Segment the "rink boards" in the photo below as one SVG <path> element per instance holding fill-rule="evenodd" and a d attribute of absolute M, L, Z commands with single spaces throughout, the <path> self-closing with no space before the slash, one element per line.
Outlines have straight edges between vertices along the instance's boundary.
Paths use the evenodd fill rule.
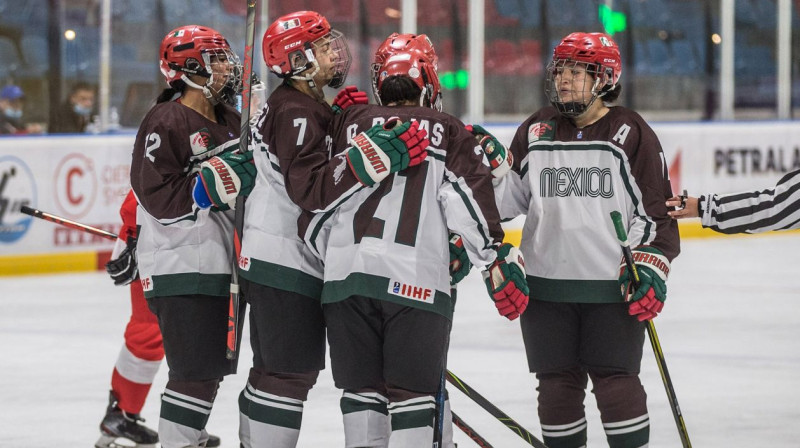
<path fill-rule="evenodd" d="M 27 136 L 0 138 L 0 275 L 13 275 L 102 269 L 113 246 L 113 242 L 22 214 L 19 210 L 24 205 L 116 233 L 120 226 L 119 207 L 129 187 L 129 172 L 134 133 L 113 135 Z M 686 188 L 693 197 L 707 192 L 724 193 L 770 188 L 787 172 L 800 168 L 800 122 L 740 122 L 701 124 L 691 123 L 653 124 L 662 144 L 674 191 L 679 192 Z M 687 238 L 722 236 L 700 226 L 697 220 L 681 222 L 681 236 Z M 517 125 L 485 126 L 505 143 L 509 144 L 517 129 Z M 512 242 L 519 241 L 521 221 L 516 220 L 506 225 L 507 239 Z"/>

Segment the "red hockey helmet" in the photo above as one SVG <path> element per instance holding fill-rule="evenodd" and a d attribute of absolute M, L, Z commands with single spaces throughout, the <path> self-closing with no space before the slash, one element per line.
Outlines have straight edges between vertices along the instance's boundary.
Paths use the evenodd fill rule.
<path fill-rule="evenodd" d="M 618 46 L 606 33 L 590 33 L 576 32 L 568 35 L 554 48 L 553 60 L 566 60 L 589 63 L 598 66 L 597 72 L 606 76 L 605 84 L 612 88 L 617 84 L 621 75 L 622 67 L 620 53 Z"/>
<path fill-rule="evenodd" d="M 371 72 L 373 93 L 376 100 L 380 104 L 380 89 L 384 80 L 391 76 L 397 75 L 409 77 L 421 90 L 420 105 L 431 107 L 440 111 L 442 107 L 442 97 L 440 84 L 438 76 L 438 57 L 429 38 L 423 34 L 404 34 L 392 33 L 380 46 L 376 52 Z"/>
<path fill-rule="evenodd" d="M 620 52 L 616 43 L 607 35 L 603 33 L 590 33 L 576 32 L 568 35 L 555 47 L 552 60 L 546 72 L 545 91 L 551 104 L 559 110 L 563 115 L 574 117 L 582 114 L 597 98 L 602 97 L 608 92 L 616 88 L 622 71 Z M 592 77 L 586 80 L 592 82 L 590 96 L 582 93 L 584 90 L 574 92 L 563 99 L 558 86 L 562 72 L 571 71 L 580 67 Z"/>
<path fill-rule="evenodd" d="M 336 88 L 344 84 L 351 62 L 350 50 L 342 33 L 332 29 L 326 18 L 315 11 L 299 11 L 282 16 L 270 25 L 263 36 L 262 49 L 264 60 L 268 68 L 280 77 L 290 77 L 311 82 L 320 69 L 315 52 L 320 50 L 333 52 L 332 78 L 327 85 Z M 301 73 L 313 68 L 311 73 L 302 76 Z"/>
<path fill-rule="evenodd" d="M 222 88 L 238 90 L 241 83 L 241 67 L 238 57 L 232 50 L 227 40 L 217 31 L 208 27 L 197 25 L 190 25 L 177 28 L 171 31 L 163 38 L 160 48 L 160 69 L 170 87 L 177 81 L 182 81 L 194 87 L 203 89 L 207 96 L 212 94 L 216 99 Z M 198 75 L 208 79 L 204 86 L 200 86 L 191 81 L 186 75 Z M 213 87 L 218 84 L 217 76 L 224 77 L 223 87 Z M 217 63 L 224 63 L 222 67 L 217 67 Z"/>

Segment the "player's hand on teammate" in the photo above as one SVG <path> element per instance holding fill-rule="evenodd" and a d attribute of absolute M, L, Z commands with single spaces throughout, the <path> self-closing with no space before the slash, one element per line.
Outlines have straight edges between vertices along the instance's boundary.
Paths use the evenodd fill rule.
<path fill-rule="evenodd" d="M 513 164 L 513 157 L 511 152 L 488 131 L 478 125 L 465 125 L 466 129 L 475 136 L 479 144 L 482 148 L 490 165 L 491 171 L 494 178 L 498 179 L 503 177 L 510 171 Z"/>
<path fill-rule="evenodd" d="M 524 312 L 529 302 L 529 289 L 526 278 L 523 255 L 516 247 L 508 243 L 504 243 L 497 250 L 497 258 L 483 273 L 484 280 L 490 295 L 494 302 L 500 314 L 510 320 L 514 320 Z"/>
<path fill-rule="evenodd" d="M 118 238 L 117 245 L 125 245 L 117 257 L 106 263 L 105 268 L 107 272 L 113 280 L 116 286 L 127 285 L 138 278 L 138 266 L 136 254 L 137 237 L 129 236 L 126 242 Z"/>
<path fill-rule="evenodd" d="M 331 106 L 335 114 L 339 114 L 350 106 L 358 104 L 368 104 L 368 98 L 367 93 L 358 90 L 357 86 L 347 86 L 338 92 L 333 101 Z"/>
<path fill-rule="evenodd" d="M 472 265 L 468 257 L 467 251 L 464 247 L 462 237 L 455 233 L 449 233 L 449 247 L 450 259 L 449 263 L 450 281 L 451 285 L 455 285 L 465 278 L 468 274 L 472 267 Z"/>
<path fill-rule="evenodd" d="M 632 251 L 633 259 L 639 275 L 639 286 L 634 290 L 632 284 L 632 275 L 623 259 L 618 280 L 625 299 L 630 302 L 629 309 L 629 315 L 636 316 L 639 321 L 651 320 L 656 317 L 663 308 L 667 293 L 666 282 L 670 269 L 670 263 L 660 250 L 649 246 L 642 246 Z"/>
<path fill-rule="evenodd" d="M 688 196 L 685 190 L 682 195 L 677 195 L 670 198 L 665 202 L 668 209 L 668 215 L 674 219 L 681 219 L 685 218 L 698 217 L 700 216 L 699 209 L 699 198 Z"/>
<path fill-rule="evenodd" d="M 221 209 L 233 209 L 238 195 L 247 196 L 252 190 L 257 173 L 253 158 L 253 154 L 250 150 L 244 153 L 234 152 L 223 153 L 210 158 L 202 163 L 194 185 L 192 194 L 195 204 L 202 209 L 214 206 Z"/>
<path fill-rule="evenodd" d="M 395 119 L 389 119 L 386 123 L 376 125 L 354 137 L 353 144 L 346 153 L 348 164 L 355 176 L 364 185 L 371 186 L 379 182 L 391 174 L 422 163 L 427 156 L 427 149 L 429 142 L 425 129 L 419 129 L 419 122 L 413 121 L 402 123 Z"/>

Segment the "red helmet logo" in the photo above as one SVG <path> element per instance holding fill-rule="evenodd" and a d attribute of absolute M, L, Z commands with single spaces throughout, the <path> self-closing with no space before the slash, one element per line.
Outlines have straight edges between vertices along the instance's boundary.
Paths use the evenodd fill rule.
<path fill-rule="evenodd" d="M 332 29 L 326 18 L 317 12 L 311 11 L 298 11 L 280 17 L 267 28 L 262 40 L 262 54 L 267 67 L 280 77 L 292 77 L 297 76 L 309 69 L 315 69 L 314 74 L 320 69 L 314 53 L 314 43 L 328 37 L 326 43 L 330 44 L 332 51 L 335 55 L 334 70 L 335 74 L 328 85 L 335 88 L 343 84 L 350 66 L 350 53 L 345 40 L 341 33 Z M 309 80 L 314 75 L 310 75 L 303 79 Z"/>

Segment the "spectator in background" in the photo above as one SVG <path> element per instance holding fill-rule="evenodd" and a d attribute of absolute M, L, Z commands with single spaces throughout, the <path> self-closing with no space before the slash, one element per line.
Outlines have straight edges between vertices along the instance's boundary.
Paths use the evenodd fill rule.
<path fill-rule="evenodd" d="M 94 88 L 90 85 L 84 82 L 79 82 L 72 87 L 67 99 L 58 108 L 49 127 L 49 133 L 82 133 L 86 131 L 86 127 L 90 123 L 95 101 L 95 95 Z"/>
<path fill-rule="evenodd" d="M 15 134 L 25 134 L 25 129 L 22 120 L 24 93 L 20 87 L 15 85 L 7 85 L 0 90 L 0 126 L 0 135 Z"/>

